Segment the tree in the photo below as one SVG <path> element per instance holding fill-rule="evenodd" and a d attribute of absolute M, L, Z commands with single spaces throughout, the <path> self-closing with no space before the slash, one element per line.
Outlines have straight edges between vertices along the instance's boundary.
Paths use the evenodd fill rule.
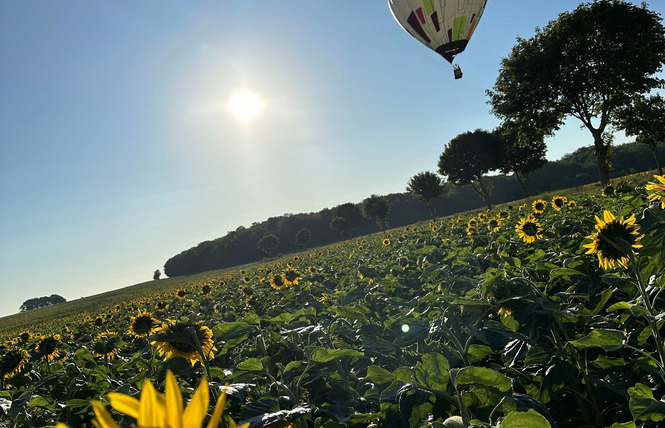
<path fill-rule="evenodd" d="M 658 160 L 657 149 L 657 145 L 665 141 L 665 100 L 659 95 L 647 97 L 638 97 L 634 102 L 618 112 L 617 117 L 618 126 L 625 131 L 626 135 L 631 136 L 637 136 L 636 142 L 648 145 L 652 150 L 658 171 L 659 175 L 663 175 L 663 171 Z"/>
<path fill-rule="evenodd" d="M 332 230 L 340 232 L 344 234 L 351 235 L 355 229 L 359 227 L 363 218 L 359 207 L 352 203 L 344 203 L 332 209 L 332 216 L 330 226 Z"/>
<path fill-rule="evenodd" d="M 429 171 L 425 171 L 417 174 L 412 177 L 407 184 L 406 190 L 416 199 L 423 200 L 428 206 L 433 221 L 436 221 L 435 208 L 432 202 L 444 194 L 445 186 L 442 178 L 436 174 Z"/>
<path fill-rule="evenodd" d="M 268 256 L 272 256 L 279 246 L 280 240 L 276 235 L 271 233 L 261 238 L 257 243 L 257 248 L 262 251 Z"/>
<path fill-rule="evenodd" d="M 579 119 L 593 136 L 601 185 L 609 183 L 608 151 L 610 147 L 607 130 L 617 111 L 628 103 L 635 94 L 642 94 L 663 84 L 664 80 L 653 75 L 661 70 L 665 57 L 665 31 L 658 14 L 647 9 L 644 2 L 641 7 L 620 0 L 601 0 L 593 2 L 581 4 L 572 12 L 564 12 L 542 29 L 537 28 L 534 36 L 529 39 L 518 38 L 509 56 L 503 60 L 494 88 L 487 91 L 492 111 L 499 118 L 516 124 L 520 141 L 539 141 L 557 131 L 569 115 Z"/>
<path fill-rule="evenodd" d="M 528 194 L 527 188 L 528 186 L 529 174 L 543 167 L 548 162 L 545 156 L 547 148 L 543 140 L 529 143 L 523 143 L 518 140 L 517 133 L 511 132 L 507 126 L 501 126 L 493 132 L 501 138 L 503 146 L 502 149 L 502 160 L 500 169 L 502 173 L 507 174 L 512 172 L 527 196 Z"/>
<path fill-rule="evenodd" d="M 387 226 L 386 217 L 390 210 L 390 206 L 387 198 L 383 196 L 371 195 L 371 196 L 362 201 L 360 207 L 363 217 L 370 219 L 374 219 L 381 230 L 385 230 Z"/>
<path fill-rule="evenodd" d="M 160 270 L 155 270 L 153 276 L 153 280 L 159 280 L 161 276 L 161 274 Z"/>
<path fill-rule="evenodd" d="M 67 302 L 65 298 L 55 294 L 50 295 L 52 296 L 45 296 L 37 298 L 32 298 L 27 300 L 22 304 L 20 308 L 20 312 L 23 312 L 39 308 L 50 306 L 59 303 Z"/>
<path fill-rule="evenodd" d="M 306 228 L 301 228 L 297 233 L 295 239 L 295 244 L 301 247 L 305 247 L 311 240 L 311 233 L 310 229 Z"/>
<path fill-rule="evenodd" d="M 469 184 L 480 195 L 487 205 L 488 209 L 491 209 L 491 181 L 483 176 L 491 171 L 501 169 L 503 160 L 503 141 L 496 133 L 478 129 L 472 132 L 466 132 L 458 135 L 449 142 L 440 156 L 438 164 L 440 174 L 446 176 L 449 182 L 458 185 Z"/>

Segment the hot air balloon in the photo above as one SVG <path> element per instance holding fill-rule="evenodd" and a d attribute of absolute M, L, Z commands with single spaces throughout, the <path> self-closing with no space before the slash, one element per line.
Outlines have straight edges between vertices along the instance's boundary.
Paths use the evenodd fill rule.
<path fill-rule="evenodd" d="M 457 64 L 453 64 L 454 57 L 465 49 L 483 13 L 487 0 L 388 0 L 389 6 L 394 17 L 400 25 L 413 37 L 439 54 L 453 65 L 455 79 L 462 78 L 462 72 Z"/>

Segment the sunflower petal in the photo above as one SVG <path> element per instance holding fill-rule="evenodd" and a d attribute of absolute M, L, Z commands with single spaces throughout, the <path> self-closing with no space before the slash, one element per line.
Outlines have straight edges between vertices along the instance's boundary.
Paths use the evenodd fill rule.
<path fill-rule="evenodd" d="M 207 428 L 217 428 L 223 412 L 226 399 L 226 391 L 223 391 L 218 399 L 212 416 L 207 425 Z"/>
<path fill-rule="evenodd" d="M 91 403 L 96 420 L 97 424 L 100 428 L 120 428 L 120 426 L 113 420 L 111 416 L 101 403 L 93 400 Z"/>
<path fill-rule="evenodd" d="M 182 424 L 183 402 L 181 393 L 176 379 L 171 370 L 168 370 L 166 376 L 165 392 L 166 396 L 166 401 L 167 423 L 169 428 L 181 428 Z"/>
<path fill-rule="evenodd" d="M 139 417 L 137 420 L 137 424 L 141 427 L 159 427 L 163 426 L 164 410 L 162 405 L 160 405 L 158 395 L 154 387 L 150 381 L 147 379 L 143 386 L 140 398 L 140 412 Z"/>
<path fill-rule="evenodd" d="M 124 394 L 112 392 L 108 394 L 108 396 L 111 405 L 115 410 L 119 412 L 127 415 L 135 419 L 138 419 L 140 411 L 140 405 L 139 400 L 133 397 Z"/>
<path fill-rule="evenodd" d="M 609 223 L 615 220 L 615 216 L 610 212 L 611 211 L 605 210 L 603 214 L 604 220 L 605 223 Z"/>
<path fill-rule="evenodd" d="M 200 428 L 207 412 L 209 401 L 209 392 L 207 379 L 203 377 L 190 402 L 185 409 L 183 416 L 183 428 Z"/>

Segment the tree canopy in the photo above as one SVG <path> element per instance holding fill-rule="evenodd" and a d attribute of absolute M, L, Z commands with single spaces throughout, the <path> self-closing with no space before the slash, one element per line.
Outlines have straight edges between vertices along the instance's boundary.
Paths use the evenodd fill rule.
<path fill-rule="evenodd" d="M 332 217 L 330 225 L 331 229 L 345 234 L 350 235 L 359 227 L 363 217 L 360 209 L 356 204 L 350 203 L 345 203 L 335 207 L 332 211 Z"/>
<path fill-rule="evenodd" d="M 447 178 L 449 182 L 458 185 L 470 184 L 483 199 L 489 208 L 491 208 L 491 185 L 484 175 L 491 171 L 501 169 L 503 157 L 503 143 L 501 137 L 494 133 L 478 129 L 472 132 L 466 132 L 458 135 L 449 142 L 440 156 L 438 164 L 439 172 Z"/>
<path fill-rule="evenodd" d="M 390 206 L 386 197 L 377 195 L 371 195 L 371 196 L 363 200 L 359 207 L 364 218 L 376 220 L 377 224 L 381 230 L 385 230 L 387 226 L 386 216 L 387 216 L 390 210 Z"/>
<path fill-rule="evenodd" d="M 636 142 L 642 144 L 649 146 L 653 153 L 659 175 L 663 175 L 662 167 L 658 161 L 657 150 L 658 144 L 665 142 L 665 99 L 659 95 L 654 95 L 649 97 L 638 97 L 632 104 L 621 110 L 617 116 L 618 126 L 625 130 L 626 135 L 631 136 L 636 136 Z"/>
<path fill-rule="evenodd" d="M 503 60 L 494 88 L 487 91 L 493 113 L 501 119 L 514 123 L 521 141 L 539 141 L 557 131 L 569 115 L 577 118 L 592 134 L 595 148 L 601 185 L 609 182 L 608 152 L 611 140 L 606 133 L 617 111 L 628 103 L 636 94 L 643 94 L 663 84 L 664 80 L 654 75 L 660 71 L 665 60 L 665 30 L 658 14 L 648 9 L 645 4 L 638 6 L 619 0 L 601 0 L 580 4 L 573 12 L 564 12 L 542 29 L 537 28 L 534 36 L 528 39 L 518 38 L 509 56 Z"/>
<path fill-rule="evenodd" d="M 53 295 L 29 299 L 23 302 L 20 308 L 20 312 L 28 311 L 39 308 L 50 306 L 59 303 L 67 302 L 65 298 L 61 296 L 56 294 L 51 294 Z"/>
<path fill-rule="evenodd" d="M 433 201 L 443 195 L 445 188 L 444 183 L 442 178 L 436 174 L 429 171 L 425 171 L 417 174 L 412 177 L 407 184 L 407 190 L 414 198 L 425 201 L 430 211 L 433 221 L 435 218 L 435 208 L 433 204 Z"/>
<path fill-rule="evenodd" d="M 517 134 L 510 131 L 510 127 L 502 126 L 493 131 L 503 142 L 501 165 L 500 169 L 502 173 L 507 174 L 512 172 L 519 183 L 527 194 L 529 175 L 533 172 L 543 167 L 547 162 L 546 155 L 547 147 L 543 140 L 531 142 L 520 142 Z"/>

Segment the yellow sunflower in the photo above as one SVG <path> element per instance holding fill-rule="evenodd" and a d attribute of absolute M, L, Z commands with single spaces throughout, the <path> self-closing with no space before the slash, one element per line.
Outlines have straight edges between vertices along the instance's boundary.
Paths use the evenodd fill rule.
<path fill-rule="evenodd" d="M 484 213 L 480 213 L 476 215 L 479 222 L 485 222 L 487 219 L 487 215 Z"/>
<path fill-rule="evenodd" d="M 116 332 L 111 331 L 107 331 L 100 333 L 97 337 L 92 349 L 94 357 L 102 357 L 107 358 L 112 357 L 118 354 L 120 350 L 121 339 Z"/>
<path fill-rule="evenodd" d="M 386 238 L 385 237 L 382 241 L 382 245 L 386 246 L 390 246 L 391 244 L 391 243 L 390 239 Z"/>
<path fill-rule="evenodd" d="M 209 406 L 209 389 L 207 379 L 203 377 L 192 398 L 183 411 L 183 399 L 176 379 L 171 371 L 167 370 L 164 394 L 157 392 L 149 379 L 144 382 L 139 399 L 128 395 L 112 392 L 107 394 L 112 408 L 135 419 L 137 427 L 163 428 L 182 427 L 201 427 L 206 417 Z M 91 401 L 95 419 L 93 423 L 97 428 L 120 428 L 100 401 Z M 226 398 L 226 390 L 223 390 L 217 401 L 211 417 L 205 428 L 217 428 L 222 417 Z M 237 427 L 236 422 L 229 418 L 227 422 L 229 428 L 249 428 L 249 422 Z M 55 428 L 68 428 L 65 424 L 59 423 Z"/>
<path fill-rule="evenodd" d="M 551 202 L 551 206 L 557 211 L 561 211 L 561 209 L 565 207 L 567 203 L 567 198 L 563 196 L 554 196 Z"/>
<path fill-rule="evenodd" d="M 154 332 L 157 327 L 158 320 L 154 318 L 152 314 L 146 311 L 139 310 L 138 314 L 134 317 L 130 317 L 131 323 L 130 321 L 129 333 L 135 336 L 140 337 L 145 337 L 149 335 Z"/>
<path fill-rule="evenodd" d="M 19 339 L 21 342 L 25 342 L 29 341 L 32 337 L 32 333 L 28 330 L 25 330 L 19 334 Z"/>
<path fill-rule="evenodd" d="M 297 285 L 299 280 L 299 276 L 297 272 L 293 269 L 289 269 L 283 274 L 285 285 Z"/>
<path fill-rule="evenodd" d="M 0 372 L 5 379 L 9 379 L 19 374 L 30 359 L 28 352 L 22 349 L 11 349 L 3 355 L 0 361 Z"/>
<path fill-rule="evenodd" d="M 538 222 L 532 215 L 528 215 L 528 216 L 520 220 L 516 226 L 516 231 L 520 237 L 527 243 L 533 243 L 537 239 L 541 238 L 542 227 Z"/>
<path fill-rule="evenodd" d="M 648 195 L 648 199 L 653 202 L 661 202 L 661 209 L 665 209 L 665 194 L 662 193 L 665 192 L 665 175 L 661 176 L 655 176 L 655 178 L 661 183 L 655 183 L 649 182 L 645 188 L 647 191 L 655 192 Z M 656 192 L 661 192 L 660 194 Z"/>
<path fill-rule="evenodd" d="M 185 298 L 187 294 L 187 291 L 184 289 L 177 289 L 176 292 L 176 298 L 181 300 Z"/>
<path fill-rule="evenodd" d="M 577 205 L 575 201 L 573 200 L 569 200 L 567 204 L 568 210 L 572 210 L 576 208 Z"/>
<path fill-rule="evenodd" d="M 466 229 L 466 232 L 468 236 L 472 236 L 477 234 L 477 228 L 476 226 L 468 225 Z"/>
<path fill-rule="evenodd" d="M 467 225 L 469 227 L 473 227 L 473 228 L 477 227 L 478 223 L 478 220 L 474 217 L 472 217 L 468 220 Z"/>
<path fill-rule="evenodd" d="M 609 269 L 618 264 L 626 268 L 630 258 L 635 254 L 635 250 L 642 247 L 640 240 L 645 236 L 639 234 L 639 225 L 635 224 L 635 216 L 633 215 L 626 219 L 621 218 L 617 219 L 610 211 L 605 210 L 603 214 L 603 220 L 596 215 L 596 222 L 595 229 L 597 230 L 586 238 L 592 240 L 592 242 L 583 246 L 589 250 L 584 254 L 596 254 L 599 261 L 599 266 L 605 269 Z"/>
<path fill-rule="evenodd" d="M 280 290 L 281 288 L 285 286 L 285 280 L 283 275 L 275 275 L 271 278 L 270 283 L 271 287 L 276 290 Z"/>
<path fill-rule="evenodd" d="M 55 335 L 42 337 L 35 350 L 38 356 L 43 360 L 53 361 L 60 356 L 57 348 L 59 344 L 60 335 L 56 334 Z"/>
<path fill-rule="evenodd" d="M 488 225 L 488 229 L 493 232 L 499 231 L 501 223 L 501 221 L 497 218 L 491 218 L 487 224 Z"/>
<path fill-rule="evenodd" d="M 532 208 L 535 214 L 542 214 L 545 210 L 547 206 L 547 202 L 545 200 L 539 199 L 535 200 L 532 204 Z"/>
<path fill-rule="evenodd" d="M 213 350 L 216 350 L 212 338 L 212 330 L 206 326 L 202 325 L 197 325 L 190 322 L 167 320 L 156 331 L 152 345 L 156 347 L 159 355 L 163 356 L 167 359 L 173 357 L 181 357 L 189 360 L 193 366 L 197 361 L 204 362 L 203 356 L 199 353 L 199 346 L 206 359 L 210 359 L 214 358 Z"/>
<path fill-rule="evenodd" d="M 202 284 L 200 288 L 200 293 L 203 295 L 209 295 L 211 294 L 213 289 L 211 285 L 209 284 Z"/>

